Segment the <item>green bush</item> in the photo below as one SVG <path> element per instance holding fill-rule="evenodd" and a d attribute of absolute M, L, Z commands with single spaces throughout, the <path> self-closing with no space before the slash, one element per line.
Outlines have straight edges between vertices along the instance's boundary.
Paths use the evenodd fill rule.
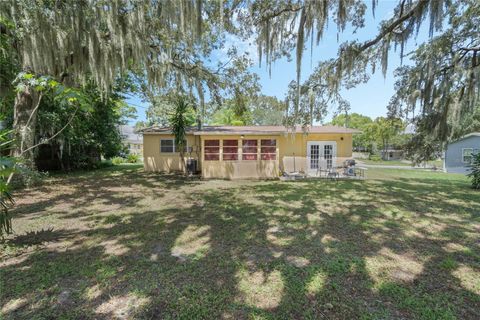
<path fill-rule="evenodd" d="M 376 161 L 380 161 L 382 160 L 380 156 L 375 154 L 369 156 L 369 160 Z"/>
<path fill-rule="evenodd" d="M 127 157 L 127 162 L 130 163 L 135 163 L 139 162 L 139 156 L 136 154 L 129 154 Z"/>
<path fill-rule="evenodd" d="M 480 152 L 479 152 L 473 156 L 473 158 L 472 162 L 470 166 L 470 171 L 471 171 L 468 175 L 472 180 L 472 187 L 475 189 L 480 189 Z"/>
<path fill-rule="evenodd" d="M 112 164 L 117 165 L 121 164 L 126 162 L 124 158 L 120 157 L 115 157 L 111 159 Z"/>

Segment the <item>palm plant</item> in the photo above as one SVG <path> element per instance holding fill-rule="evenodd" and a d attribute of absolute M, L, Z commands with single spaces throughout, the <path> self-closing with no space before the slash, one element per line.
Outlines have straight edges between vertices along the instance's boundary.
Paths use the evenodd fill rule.
<path fill-rule="evenodd" d="M 192 109 L 186 97 L 180 94 L 176 94 L 173 99 L 175 109 L 169 120 L 172 131 L 175 137 L 175 144 L 179 151 L 182 165 L 184 164 L 184 155 L 186 144 L 186 132 L 191 124 L 192 124 L 193 118 L 191 114 Z"/>
<path fill-rule="evenodd" d="M 0 133 L 0 237 L 4 237 L 2 235 L 11 233 L 12 229 L 11 216 L 9 212 L 9 207 L 14 204 L 14 200 L 9 190 L 9 186 L 7 182 L 8 178 L 14 169 L 14 159 L 10 157 L 3 156 L 3 152 L 9 147 L 12 142 L 10 138 L 12 131 L 10 130 L 1 130 Z"/>

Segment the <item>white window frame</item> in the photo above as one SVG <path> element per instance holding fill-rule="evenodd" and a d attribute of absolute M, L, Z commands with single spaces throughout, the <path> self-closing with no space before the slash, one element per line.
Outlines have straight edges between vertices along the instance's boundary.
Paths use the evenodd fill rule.
<path fill-rule="evenodd" d="M 325 159 L 324 149 L 325 145 L 331 145 L 333 146 L 332 151 L 332 155 L 331 159 L 332 163 L 332 167 L 336 167 L 337 151 L 337 142 L 335 141 L 325 141 L 321 140 L 319 141 L 307 141 L 307 170 L 310 171 L 316 171 L 319 169 L 313 169 L 312 170 L 310 161 L 311 157 L 311 145 L 319 145 L 319 165 L 321 164 L 320 161 L 327 161 L 327 159 Z"/>
<path fill-rule="evenodd" d="M 473 148 L 462 148 L 462 162 L 465 163 L 472 163 L 473 157 L 475 154 L 475 149 Z M 471 160 L 469 161 L 465 161 L 465 150 L 471 150 L 472 152 L 470 154 Z"/>
<path fill-rule="evenodd" d="M 462 148 L 462 162 L 465 163 L 471 163 L 471 161 L 465 161 L 465 153 L 464 155 L 465 150 L 471 150 L 470 158 L 471 156 L 473 160 L 474 150 L 474 148 Z"/>
<path fill-rule="evenodd" d="M 175 143 L 175 139 L 173 138 L 161 138 L 160 141 L 160 153 L 169 154 L 174 153 L 178 153 L 177 147 Z M 166 140 L 172 141 L 173 145 L 173 151 L 171 152 L 163 152 L 161 148 L 162 146 L 162 141 L 168 141 Z M 185 140 L 185 149 L 188 150 L 188 140 Z"/>

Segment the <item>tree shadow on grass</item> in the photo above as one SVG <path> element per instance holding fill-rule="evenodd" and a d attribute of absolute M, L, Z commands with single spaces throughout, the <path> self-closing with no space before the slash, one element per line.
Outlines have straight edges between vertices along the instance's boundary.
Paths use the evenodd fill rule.
<path fill-rule="evenodd" d="M 191 185 L 174 182 L 178 187 L 161 189 L 165 192 L 178 192 L 178 205 L 166 203 L 161 207 L 142 207 L 123 212 L 119 221 L 117 212 L 98 218 L 95 225 L 87 229 L 61 230 L 70 242 L 68 248 L 47 247 L 1 268 L 1 280 L 3 313 L 6 318 L 56 317 L 83 318 L 250 318 L 255 316 L 266 318 L 324 318 L 333 319 L 356 318 L 448 318 L 477 319 L 480 308 L 479 288 L 469 285 L 469 278 L 479 274 L 480 257 L 474 234 L 480 196 L 471 192 L 467 194 L 450 190 L 451 186 L 439 185 L 436 181 L 399 179 L 395 181 L 345 182 L 308 181 L 297 183 L 266 182 L 237 185 L 226 182 L 222 188 L 196 190 Z M 89 213 L 88 201 L 81 199 L 87 214 L 75 216 L 79 222 L 89 222 L 97 218 L 97 213 Z M 139 175 L 134 178 L 136 185 L 151 184 L 140 180 L 149 178 Z M 102 189 L 99 196 L 103 197 L 111 191 Z M 157 183 L 167 186 L 172 182 L 166 180 Z M 65 219 L 73 219 L 69 212 L 64 212 Z"/>

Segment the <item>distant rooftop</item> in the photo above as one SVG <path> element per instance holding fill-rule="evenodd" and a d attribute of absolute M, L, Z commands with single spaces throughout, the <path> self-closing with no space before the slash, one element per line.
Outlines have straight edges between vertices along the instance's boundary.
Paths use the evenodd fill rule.
<path fill-rule="evenodd" d="M 120 125 L 122 126 L 119 126 L 120 133 L 122 137 L 122 140 L 129 143 L 143 143 L 142 134 L 140 133 L 135 132 L 135 128 L 132 126 L 124 125 Z"/>
<path fill-rule="evenodd" d="M 295 132 L 300 133 L 304 132 L 311 133 L 360 133 L 361 131 L 354 129 L 336 126 L 310 126 L 306 128 L 302 128 L 301 126 L 297 126 L 295 129 L 283 126 L 204 126 L 201 131 L 194 127 L 188 128 L 187 133 L 197 135 L 219 135 L 226 134 L 224 135 L 235 134 L 272 134 L 277 135 Z M 153 126 L 141 130 L 145 134 L 172 134 L 171 128 L 167 127 L 161 127 Z"/>
<path fill-rule="evenodd" d="M 454 143 L 462 140 L 473 136 L 477 136 L 480 137 L 480 132 L 474 132 L 467 134 L 451 142 L 452 143 Z"/>

